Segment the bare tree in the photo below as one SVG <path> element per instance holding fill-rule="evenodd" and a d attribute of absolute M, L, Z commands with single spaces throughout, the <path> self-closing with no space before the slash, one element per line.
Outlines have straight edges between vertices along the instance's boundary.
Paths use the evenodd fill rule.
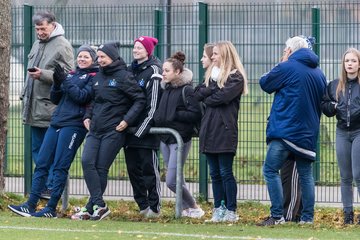
<path fill-rule="evenodd" d="M 9 104 L 9 89 L 10 67 L 10 59 L 11 37 L 11 0 L 0 0 L 0 58 L 2 61 L 0 65 L 0 196 L 4 193 L 5 182 L 4 173 L 5 150 L 6 146 L 7 126 L 7 120 Z"/>

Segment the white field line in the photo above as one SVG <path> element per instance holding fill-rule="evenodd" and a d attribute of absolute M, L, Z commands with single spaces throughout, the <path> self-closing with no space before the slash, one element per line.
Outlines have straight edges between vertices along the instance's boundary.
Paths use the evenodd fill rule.
<path fill-rule="evenodd" d="M 32 230 L 48 232 L 68 232 L 91 233 L 116 233 L 120 235 L 123 234 L 151 235 L 164 236 L 183 237 L 195 238 L 206 239 L 224 239 L 247 240 L 291 240 L 289 239 L 280 239 L 256 237 L 244 236 L 245 237 L 235 236 L 214 235 L 192 234 L 173 233 L 167 232 L 155 232 L 133 231 L 126 231 L 120 230 L 116 231 L 102 230 L 87 230 L 71 229 L 49 228 L 41 228 L 14 226 L 0 226 L 0 229 L 21 230 Z"/>

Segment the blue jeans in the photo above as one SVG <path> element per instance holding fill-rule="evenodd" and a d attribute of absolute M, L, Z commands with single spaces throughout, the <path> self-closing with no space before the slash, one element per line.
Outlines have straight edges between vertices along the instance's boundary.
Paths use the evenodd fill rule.
<path fill-rule="evenodd" d="M 234 153 L 222 153 L 214 154 L 206 153 L 206 158 L 208 162 L 210 170 L 210 174 L 212 181 L 212 187 L 214 198 L 214 207 L 216 208 L 220 207 L 222 200 L 225 200 L 225 203 L 228 210 L 232 211 L 236 211 L 237 205 L 236 199 L 237 193 L 237 186 L 233 172 L 233 167 Z"/>
<path fill-rule="evenodd" d="M 39 152 L 45 136 L 46 132 L 48 128 L 35 127 L 31 127 L 32 147 L 32 155 L 35 165 L 37 165 L 38 157 Z M 53 166 L 52 165 L 51 167 L 48 174 L 46 185 L 42 191 L 46 190 L 47 189 L 52 189 L 53 168 Z"/>
<path fill-rule="evenodd" d="M 345 131 L 337 128 L 336 133 L 336 151 L 338 163 L 341 179 L 341 195 L 344 211 L 347 212 L 353 211 L 353 180 L 355 182 L 360 196 L 360 160 L 359 162 L 360 154 L 360 130 L 349 131 Z"/>
<path fill-rule="evenodd" d="M 263 168 L 263 172 L 268 189 L 271 203 L 271 217 L 280 218 L 283 216 L 283 190 L 279 172 L 291 153 L 288 149 L 283 141 L 279 140 L 274 140 L 269 143 L 268 147 L 267 154 Z M 314 181 L 312 173 L 312 161 L 295 155 L 295 159 L 299 176 L 300 183 L 302 194 L 303 207 L 300 220 L 305 221 L 313 221 L 314 213 L 315 196 L 314 189 Z"/>

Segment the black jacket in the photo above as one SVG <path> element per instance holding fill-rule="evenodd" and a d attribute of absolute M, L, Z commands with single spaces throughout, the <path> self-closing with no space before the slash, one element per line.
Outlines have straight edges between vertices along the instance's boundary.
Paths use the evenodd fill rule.
<path fill-rule="evenodd" d="M 51 89 L 50 96 L 51 102 L 58 106 L 57 107 L 52 115 L 50 125 L 57 128 L 68 126 L 75 126 L 84 127 L 83 122 L 83 117 L 86 111 L 86 105 L 90 103 L 91 99 L 91 90 L 90 83 L 91 79 L 95 76 L 98 71 L 98 67 L 94 67 L 83 69 L 77 67 L 76 71 L 71 71 L 60 87 L 53 84 Z"/>
<path fill-rule="evenodd" d="M 336 89 L 339 83 L 339 79 L 330 82 L 327 87 L 321 106 L 322 111 L 326 116 L 331 117 L 336 115 L 337 121 L 337 127 L 344 130 L 355 130 L 360 129 L 360 86 L 357 78 L 355 79 L 351 79 L 346 82 L 344 94 L 339 93 L 339 98 L 340 99 L 336 100 Z M 335 110 L 335 103 L 337 103 L 337 106 Z"/>
<path fill-rule="evenodd" d="M 154 118 L 156 126 L 172 128 L 178 131 L 184 142 L 190 141 L 193 134 L 194 123 L 198 121 L 201 117 L 201 114 L 199 106 L 194 96 L 192 87 L 188 87 L 185 89 L 186 103 L 184 103 L 182 95 L 182 88 L 186 85 L 192 84 L 192 72 L 188 69 L 184 69 L 179 78 L 167 84 L 161 82 L 162 86 L 164 89 L 160 102 L 159 107 L 155 114 Z M 160 140 L 167 144 L 172 144 L 176 143 L 176 139 L 171 135 L 160 135 Z"/>
<path fill-rule="evenodd" d="M 137 64 L 137 60 L 133 61 L 129 69 L 133 74 L 138 84 L 142 88 L 143 92 L 146 97 L 146 103 L 145 107 L 137 120 L 134 124 L 135 130 L 135 134 L 128 134 L 126 142 L 126 146 L 131 147 L 140 148 L 159 149 L 159 139 L 157 135 L 152 134 L 148 134 L 150 128 L 154 126 L 154 122 L 153 118 L 160 101 L 162 91 L 160 86 L 162 69 L 162 65 L 159 59 L 153 56 L 151 56 L 148 60 L 140 64 Z"/>
<path fill-rule="evenodd" d="M 135 123 L 136 119 L 144 108 L 145 104 L 145 97 L 140 87 L 138 86 L 131 73 L 127 71 L 127 67 L 122 59 L 119 59 L 104 68 L 100 67 L 100 70 L 92 80 L 92 102 L 83 119 L 91 118 L 90 131 L 96 133 L 103 133 L 114 130 L 119 123 L 124 119 L 130 126 Z"/>
<path fill-rule="evenodd" d="M 224 87 L 220 89 L 215 81 L 211 81 L 208 87 L 203 84 L 198 86 L 195 91 L 195 96 L 199 101 L 203 101 L 206 106 L 205 113 L 201 121 L 201 127 L 199 135 L 200 145 L 200 151 L 203 153 L 236 153 L 238 141 L 238 116 L 240 100 L 244 87 L 244 81 L 243 76 L 238 72 L 229 75 L 228 79 Z"/>

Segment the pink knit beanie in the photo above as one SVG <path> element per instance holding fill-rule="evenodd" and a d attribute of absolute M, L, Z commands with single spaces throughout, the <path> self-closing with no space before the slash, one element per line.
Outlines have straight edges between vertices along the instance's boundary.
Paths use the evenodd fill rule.
<path fill-rule="evenodd" d="M 143 45 L 147 52 L 149 56 L 153 54 L 153 51 L 158 42 L 158 39 L 152 37 L 146 36 L 140 36 L 139 38 L 135 39 L 134 43 L 139 42 Z"/>

